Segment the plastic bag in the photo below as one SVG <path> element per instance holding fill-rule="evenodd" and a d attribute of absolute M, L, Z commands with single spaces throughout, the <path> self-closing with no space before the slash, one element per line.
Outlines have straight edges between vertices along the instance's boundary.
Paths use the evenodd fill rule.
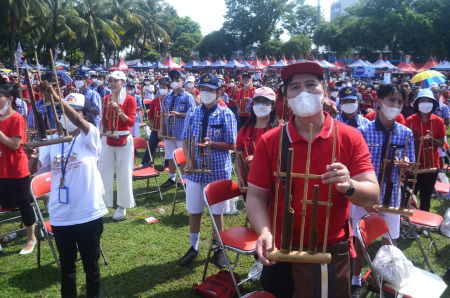
<path fill-rule="evenodd" d="M 144 127 L 145 139 L 148 141 L 150 138 L 151 131 L 149 127 L 146 125 Z"/>
<path fill-rule="evenodd" d="M 402 286 L 408 283 L 414 266 L 404 255 L 401 250 L 394 246 L 390 245 L 384 245 L 379 249 L 373 262 L 374 268 L 379 278 L 392 284 L 396 286 Z"/>
<path fill-rule="evenodd" d="M 444 220 L 441 225 L 440 230 L 442 234 L 448 237 L 450 237 L 450 208 L 448 208 L 445 214 Z"/>

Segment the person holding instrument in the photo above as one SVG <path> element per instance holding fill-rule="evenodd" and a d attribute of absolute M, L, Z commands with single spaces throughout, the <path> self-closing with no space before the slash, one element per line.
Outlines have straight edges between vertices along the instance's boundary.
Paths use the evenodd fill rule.
<path fill-rule="evenodd" d="M 380 201 L 384 206 L 398 208 L 401 202 L 401 193 L 398 179 L 400 174 L 405 172 L 408 166 L 407 162 L 399 165 L 391 163 L 387 164 L 385 170 L 383 160 L 387 157 L 391 162 L 392 160 L 401 161 L 405 156 L 405 161 L 415 162 L 414 147 L 414 138 L 410 129 L 396 122 L 395 117 L 401 113 L 404 102 L 404 94 L 401 90 L 400 86 L 396 84 L 388 84 L 386 85 L 381 85 L 377 93 L 377 103 L 380 108 L 377 118 L 368 124 L 358 127 L 368 146 L 373 166 L 377 171 L 378 181 L 382 188 Z M 352 204 L 350 211 L 352 219 L 352 226 L 354 235 L 356 235 L 356 224 L 365 215 L 371 213 L 375 213 L 383 217 L 388 226 L 394 246 L 400 234 L 400 215 L 391 213 L 379 212 L 374 206 L 370 207 L 360 207 Z M 359 297 L 361 289 L 361 272 L 364 260 L 364 256 L 361 245 L 357 239 L 355 243 L 355 248 L 357 255 L 353 262 L 353 275 L 351 283 L 351 289 L 352 297 Z M 387 237 L 382 237 L 382 245 L 388 245 L 389 241 Z M 399 166 L 403 166 L 402 172 L 399 171 Z M 385 173 L 383 182 L 383 173 Z"/>
<path fill-rule="evenodd" d="M 38 85 L 45 95 L 53 95 L 54 101 L 63 103 L 67 121 L 62 121 L 64 127 L 74 138 L 72 142 L 52 145 L 38 148 L 27 148 L 30 171 L 34 173 L 41 167 L 50 166 L 52 175 L 51 188 L 49 207 L 50 222 L 59 254 L 61 268 L 61 297 L 77 297 L 76 272 L 77 248 L 80 254 L 86 276 L 86 297 L 101 297 L 100 272 L 98 261 L 100 254 L 100 238 L 103 231 L 102 217 L 108 213 L 102 198 L 103 185 L 100 173 L 97 166 L 101 145 L 99 130 L 95 126 L 95 122 L 90 111 L 91 107 L 90 101 L 81 94 L 70 94 L 62 100 L 48 83 L 44 81 Z"/>
<path fill-rule="evenodd" d="M 351 237 L 349 222 L 349 211 L 350 203 L 360 206 L 373 206 L 378 202 L 379 188 L 367 147 L 360 133 L 354 128 L 334 120 L 326 113 L 322 111 L 326 87 L 323 70 L 319 64 L 312 62 L 303 62 L 285 66 L 280 73 L 284 84 L 283 93 L 293 114 L 288 123 L 272 130 L 262 136 L 255 151 L 249 175 L 246 208 L 252 226 L 259 236 L 256 246 L 259 259 L 264 266 L 260 280 L 265 291 L 271 292 L 278 297 L 313 297 L 320 294 L 320 287 L 314 291 L 314 285 L 329 284 L 334 291 L 334 297 L 350 297 L 350 267 Z M 283 218 L 284 200 L 277 200 L 279 205 L 275 206 L 275 192 L 282 199 L 284 195 L 282 183 L 277 183 L 274 173 L 278 168 L 280 145 L 280 133 L 284 135 L 283 140 L 288 140 L 289 147 L 294 149 L 292 173 L 306 173 L 306 167 L 310 124 L 313 124 L 309 173 L 321 175 L 322 180 L 311 179 L 311 184 L 319 184 L 318 202 L 328 201 L 329 184 L 333 184 L 331 196 L 332 204 L 330 212 L 326 251 L 331 253 L 331 264 L 326 265 L 303 263 L 275 262 L 267 259 L 265 252 L 280 249 Z M 302 204 L 305 182 L 303 178 L 293 178 L 292 183 L 292 206 L 294 211 L 293 234 L 293 247 L 299 249 L 302 214 Z M 319 205 L 317 211 L 318 246 L 322 246 L 324 242 L 326 207 Z M 306 210 L 304 245 L 308 246 L 312 207 L 310 203 Z M 334 141 L 335 127 L 337 127 L 336 161 L 331 163 L 332 150 Z M 276 233 L 273 234 L 273 220 L 275 208 L 277 212 L 276 225 Z M 306 190 L 310 201 L 313 197 L 313 185 Z M 326 281 L 321 279 L 322 274 L 328 276 Z M 271 244 L 274 238 L 275 247 Z"/>
<path fill-rule="evenodd" d="M 424 138 L 423 148 L 422 148 L 420 164 L 422 169 L 428 169 L 433 168 L 440 169 L 438 148 L 442 148 L 444 144 L 444 138 L 446 135 L 446 130 L 444 122 L 441 118 L 433 114 L 439 105 L 430 89 L 420 90 L 414 103 L 414 114 L 406 119 L 405 126 L 409 128 L 413 131 L 415 139 L 415 146 L 419 149 L 420 138 Z M 417 182 L 414 191 L 415 196 L 420 190 L 420 210 L 429 211 L 431 196 L 438 174 L 436 171 L 428 173 L 421 173 L 417 175 Z M 418 152 L 415 153 L 417 157 Z"/>
<path fill-rule="evenodd" d="M 30 191 L 30 173 L 28 169 L 28 161 L 23 149 L 22 144 L 26 142 L 26 124 L 24 118 L 18 113 L 15 100 L 19 95 L 17 87 L 11 84 L 4 84 L 0 86 L 0 204 L 4 209 L 19 207 L 20 212 L 25 226 L 27 237 L 26 243 L 20 254 L 30 254 L 34 249 L 36 241 L 34 233 L 35 227 L 35 215 L 30 203 L 32 199 Z"/>
<path fill-rule="evenodd" d="M 133 141 L 130 131 L 135 122 L 137 105 L 134 97 L 126 93 L 125 87 L 126 77 L 124 73 L 120 71 L 115 71 L 108 77 L 109 87 L 113 93 L 103 98 L 102 111 L 105 117 L 102 117 L 102 122 L 107 116 L 110 120 L 107 124 L 107 130 L 110 131 L 114 125 L 118 125 L 115 129 L 119 138 L 115 139 L 106 136 L 102 137 L 102 149 L 98 163 L 98 167 L 101 174 L 105 189 L 104 199 L 106 206 L 113 207 L 114 171 L 116 165 L 117 187 L 117 209 L 112 219 L 116 221 L 123 220 L 126 214 L 126 209 L 134 207 L 135 203 L 133 195 L 132 182 L 132 177 L 134 152 Z"/>

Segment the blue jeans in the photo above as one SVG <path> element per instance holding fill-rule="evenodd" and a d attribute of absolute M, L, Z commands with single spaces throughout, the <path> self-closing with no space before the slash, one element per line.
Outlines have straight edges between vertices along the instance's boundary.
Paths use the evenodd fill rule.
<path fill-rule="evenodd" d="M 236 118 L 237 128 L 237 132 L 239 132 L 240 128 L 240 120 L 239 118 L 237 106 L 230 106 L 232 107 L 228 107 L 233 113 L 234 114 Z"/>

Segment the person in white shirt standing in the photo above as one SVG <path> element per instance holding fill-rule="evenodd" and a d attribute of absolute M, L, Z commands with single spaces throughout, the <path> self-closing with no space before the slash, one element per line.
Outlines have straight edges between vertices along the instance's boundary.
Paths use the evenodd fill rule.
<path fill-rule="evenodd" d="M 69 94 L 63 102 L 67 117 L 66 122 L 62 121 L 64 129 L 68 131 L 70 135 L 74 137 L 71 143 L 57 144 L 38 148 L 31 148 L 27 150 L 29 158 L 29 168 L 32 173 L 36 172 L 40 167 L 51 166 L 52 179 L 49 206 L 50 221 L 59 253 L 61 268 L 61 297 L 77 297 L 76 272 L 77 247 L 80 254 L 86 276 L 86 297 L 101 297 L 100 272 L 98 262 L 100 255 L 100 238 L 103 231 L 102 217 L 109 213 L 101 197 L 104 190 L 102 179 L 97 164 L 101 149 L 100 132 L 94 125 L 94 121 L 90 111 L 90 102 L 81 94 Z M 40 85 L 44 93 L 52 94 L 55 101 L 60 101 L 59 97 L 50 85 L 45 81 Z"/>

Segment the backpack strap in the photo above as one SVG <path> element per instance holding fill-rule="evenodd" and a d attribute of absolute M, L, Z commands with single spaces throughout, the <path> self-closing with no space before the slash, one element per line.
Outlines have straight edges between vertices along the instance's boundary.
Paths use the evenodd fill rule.
<path fill-rule="evenodd" d="M 281 130 L 282 135 L 283 134 L 282 144 L 281 163 L 281 172 L 285 172 L 287 168 L 288 157 L 288 153 L 290 146 L 291 143 L 288 136 L 287 131 L 287 127 L 288 123 L 286 123 L 282 125 Z M 281 177 L 281 181 L 283 182 L 283 190 L 285 187 L 286 181 L 286 177 Z"/>

